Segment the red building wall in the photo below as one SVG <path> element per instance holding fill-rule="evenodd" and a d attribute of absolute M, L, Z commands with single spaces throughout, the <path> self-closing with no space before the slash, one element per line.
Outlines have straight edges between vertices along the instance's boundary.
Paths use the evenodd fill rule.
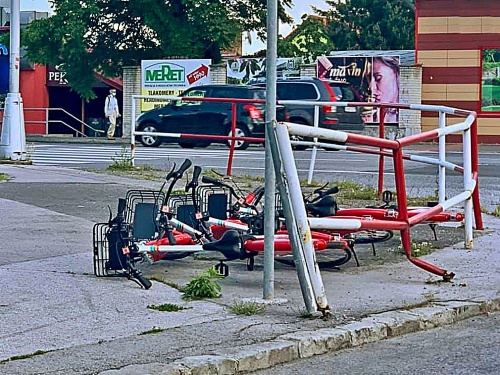
<path fill-rule="evenodd" d="M 417 63 L 422 64 L 422 104 L 444 105 L 478 112 L 478 129 L 479 141 L 483 143 L 500 143 L 500 113 L 481 113 L 482 48 L 500 48 L 500 1 L 482 0 L 416 0 L 416 49 Z M 422 113 L 422 130 L 426 131 L 436 127 L 437 121 L 437 113 Z"/>
<path fill-rule="evenodd" d="M 49 100 L 48 91 L 46 87 L 46 66 L 35 65 L 35 70 L 22 70 L 20 76 L 20 91 L 23 102 L 26 134 L 45 134 L 46 132 L 45 126 L 46 118 L 46 109 L 49 105 Z"/>

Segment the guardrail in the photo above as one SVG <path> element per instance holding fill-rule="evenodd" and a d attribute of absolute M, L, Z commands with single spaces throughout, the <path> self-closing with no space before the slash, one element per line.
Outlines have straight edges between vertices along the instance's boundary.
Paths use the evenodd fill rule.
<path fill-rule="evenodd" d="M 383 170 L 383 159 L 389 157 L 393 158 L 397 196 L 398 218 L 389 221 L 378 221 L 361 218 L 355 219 L 330 218 L 321 220 L 321 226 L 333 229 L 387 229 L 400 230 L 403 248 L 409 261 L 422 269 L 440 276 L 447 281 L 455 275 L 419 258 L 412 258 L 411 250 L 410 228 L 443 211 L 464 202 L 465 248 L 473 248 L 473 222 L 475 221 L 477 229 L 483 229 L 483 225 L 479 202 L 478 175 L 478 157 L 476 113 L 450 107 L 412 104 L 327 102 L 317 103 L 313 105 L 360 106 L 367 106 L 385 108 L 391 107 L 400 109 L 439 112 L 439 125 L 437 129 L 393 140 L 314 127 L 290 123 L 278 123 L 275 128 L 275 132 L 280 155 L 285 159 L 279 161 L 283 168 L 282 172 L 290 187 L 299 184 L 290 139 L 291 135 L 313 138 L 314 142 L 304 142 L 315 147 L 327 147 L 343 150 L 380 155 L 379 169 Z M 407 197 L 403 159 L 435 165 L 439 167 L 439 203 L 410 218 L 408 214 Z M 294 212 L 294 217 L 302 231 L 300 238 L 307 242 L 311 239 L 308 218 L 303 214 L 305 210 L 302 194 L 298 193 L 298 189 L 290 189 L 289 193 L 280 199 L 289 199 L 291 207 L 298 212 Z M 460 166 L 446 161 L 445 156 L 446 145 L 445 136 L 455 133 L 463 133 L 463 165 Z M 439 158 L 435 159 L 403 153 L 403 148 L 418 142 L 434 140 L 439 139 Z M 446 170 L 451 170 L 463 174 L 463 192 L 446 199 Z M 466 119 L 451 125 L 446 125 L 446 115 L 452 115 Z M 307 105 L 312 103 L 294 101 L 279 101 L 280 105 L 290 103 Z M 340 145 L 318 142 L 319 138 L 340 143 Z M 303 244 L 304 249 L 311 246 Z M 307 266 L 313 268 L 314 264 Z M 379 182 L 383 183 L 383 177 Z M 359 146 L 348 146 L 354 144 Z M 383 131 L 383 121 L 381 127 Z"/>
<path fill-rule="evenodd" d="M 39 125 L 43 125 L 44 129 L 44 133 L 42 134 L 49 135 L 49 124 L 53 123 L 57 123 L 61 124 L 70 129 L 74 132 L 76 136 L 88 137 L 84 132 L 84 128 L 94 131 L 94 132 L 103 134 L 106 132 L 101 129 L 96 129 L 62 108 L 23 108 L 24 114 L 25 124 Z M 67 116 L 72 120 L 76 122 L 80 126 L 80 130 L 65 121 L 61 120 L 50 120 L 50 112 L 60 112 Z M 3 122 L 3 116 L 4 108 L 0 108 L 0 129 Z M 39 112 L 43 112 L 42 116 L 37 116 L 36 113 Z M 43 120 L 39 119 L 34 119 L 32 118 L 42 117 L 43 115 Z M 34 113 L 36 114 L 30 117 L 30 113 Z"/>

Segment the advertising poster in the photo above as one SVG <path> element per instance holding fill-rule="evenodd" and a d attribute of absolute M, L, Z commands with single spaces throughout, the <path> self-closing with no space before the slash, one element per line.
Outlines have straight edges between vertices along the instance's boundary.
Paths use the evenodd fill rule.
<path fill-rule="evenodd" d="M 262 82 L 265 82 L 266 76 L 266 58 L 239 58 L 237 59 L 227 59 L 227 82 L 230 84 L 250 84 Z M 277 58 L 277 72 L 278 78 L 296 77 L 300 76 L 300 70 L 299 68 L 303 61 L 303 58 Z"/>
<path fill-rule="evenodd" d="M 210 71 L 211 59 L 187 59 L 183 60 L 143 60 L 141 63 L 141 95 L 171 96 L 176 96 L 190 87 L 202 85 L 206 84 L 210 84 Z M 160 99 L 149 98 L 141 99 L 141 110 L 142 112 L 161 107 L 167 105 L 168 101 Z"/>
<path fill-rule="evenodd" d="M 400 71 L 400 61 L 399 56 L 348 57 L 342 57 L 322 56 L 317 58 L 317 77 L 349 84 L 356 97 L 356 101 L 364 102 L 387 103 L 399 103 Z M 363 121 L 366 123 L 380 123 L 380 110 L 370 107 L 365 107 L 363 113 Z M 399 119 L 399 110 L 392 108 L 387 108 L 384 123 L 398 123 Z"/>
<path fill-rule="evenodd" d="M 0 43 L 0 95 L 4 95 L 8 93 L 9 89 L 9 72 L 10 64 L 8 50 L 6 46 Z"/>

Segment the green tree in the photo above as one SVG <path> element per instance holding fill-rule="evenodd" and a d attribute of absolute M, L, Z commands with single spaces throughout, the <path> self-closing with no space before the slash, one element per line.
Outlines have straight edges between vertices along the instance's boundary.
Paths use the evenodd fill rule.
<path fill-rule="evenodd" d="M 327 34 L 326 22 L 323 18 L 304 14 L 302 17 L 302 23 L 286 38 L 278 38 L 278 56 L 287 57 L 302 57 L 306 63 L 314 62 L 317 56 L 328 54 L 336 47 Z"/>
<path fill-rule="evenodd" d="M 137 65 L 142 60 L 168 58 L 211 58 L 213 62 L 219 62 L 221 58 L 221 50 L 231 47 L 243 30 L 256 31 L 263 39 L 265 35 L 266 15 L 265 7 L 267 0 L 244 0 L 238 1 L 206 0 L 50 0 L 55 14 L 48 18 L 31 22 L 23 34 L 22 43 L 27 49 L 27 56 L 30 61 L 41 64 L 65 64 L 66 77 L 71 87 L 84 98 L 89 99 L 95 97 L 92 88 L 96 71 L 108 77 L 116 77 L 120 75 L 122 66 Z M 280 21 L 287 22 L 291 20 L 284 11 L 284 6 L 290 6 L 292 0 L 281 0 L 279 6 Z"/>
<path fill-rule="evenodd" d="M 408 49 L 414 49 L 415 0 L 327 0 L 326 2 L 332 9 L 325 11 L 314 9 L 319 14 L 328 18 L 327 34 L 335 45 L 337 50 L 373 50 Z"/>

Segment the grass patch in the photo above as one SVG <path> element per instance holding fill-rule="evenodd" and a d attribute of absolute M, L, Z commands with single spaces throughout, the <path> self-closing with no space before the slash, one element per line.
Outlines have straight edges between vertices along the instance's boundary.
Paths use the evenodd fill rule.
<path fill-rule="evenodd" d="M 113 170 L 122 170 L 126 171 L 131 169 L 134 168 L 133 166 L 131 154 L 127 146 L 122 146 L 120 151 L 114 154 L 116 155 L 110 158 L 114 161 L 112 165 L 108 166 L 108 169 Z"/>
<path fill-rule="evenodd" d="M 0 182 L 4 182 L 9 180 L 8 179 L 7 175 L 6 175 L 2 173 L 0 173 Z"/>
<path fill-rule="evenodd" d="M 416 242 L 412 242 L 411 247 L 411 256 L 414 257 L 418 257 L 430 254 L 435 250 L 432 243 L 430 242 L 425 241 L 420 243 Z M 404 254 L 404 250 L 401 244 L 397 247 L 399 251 Z"/>
<path fill-rule="evenodd" d="M 147 308 L 154 310 L 165 312 L 177 312 L 183 310 L 190 309 L 190 307 L 185 307 L 170 303 L 164 303 L 166 304 L 156 305 L 148 305 Z"/>
<path fill-rule="evenodd" d="M 38 350 L 33 353 L 29 354 L 14 356 L 11 357 L 7 359 L 0 361 L 0 364 L 4 364 L 10 361 L 21 360 L 31 358 L 37 356 L 42 355 L 51 351 Z"/>
<path fill-rule="evenodd" d="M 249 316 L 262 314 L 265 313 L 266 309 L 264 305 L 256 303 L 257 302 L 236 302 L 231 306 L 229 307 L 229 311 L 237 315 Z"/>
<path fill-rule="evenodd" d="M 492 215 L 496 217 L 500 217 L 500 205 L 497 205 L 495 209 L 491 212 Z"/>
<path fill-rule="evenodd" d="M 374 200 L 378 199 L 377 189 L 359 184 L 354 182 L 348 181 L 337 181 L 330 185 L 339 187 L 339 197 L 346 199 L 369 200 Z"/>
<path fill-rule="evenodd" d="M 210 298 L 217 298 L 221 296 L 221 286 L 217 283 L 216 279 L 221 279 L 222 277 L 215 269 L 214 267 L 213 267 L 194 278 L 185 286 L 182 298 L 186 300 L 198 300 Z"/>
<path fill-rule="evenodd" d="M 139 333 L 138 335 L 158 334 L 164 331 L 164 329 L 158 327 L 154 327 L 152 329 Z"/>

